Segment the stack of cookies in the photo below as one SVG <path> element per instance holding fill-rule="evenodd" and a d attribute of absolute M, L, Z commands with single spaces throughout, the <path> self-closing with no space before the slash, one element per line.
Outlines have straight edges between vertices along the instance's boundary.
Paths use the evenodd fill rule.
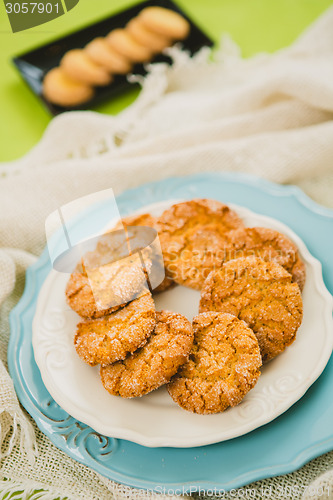
<path fill-rule="evenodd" d="M 156 54 L 161 52 L 176 41 L 186 38 L 190 29 L 188 21 L 176 11 L 156 6 L 145 8 L 123 28 L 114 29 L 105 37 L 95 38 L 82 49 L 69 50 L 61 59 L 59 67 L 55 67 L 46 74 L 43 83 L 43 95 L 52 103 L 62 106 L 70 107 L 79 105 L 88 101 L 93 97 L 95 87 L 109 85 L 113 80 L 115 75 L 122 74 L 128 74 L 136 63 L 143 63 L 151 61 Z"/>
<path fill-rule="evenodd" d="M 201 292 L 199 312 L 191 324 L 188 319 L 176 312 L 166 311 L 156 312 L 151 290 L 144 289 L 134 300 L 101 310 L 97 306 L 83 268 L 78 267 L 69 280 L 66 292 L 69 305 L 84 318 L 78 325 L 74 343 L 79 356 L 90 365 L 100 364 L 102 383 L 109 393 L 127 398 L 141 396 L 167 383 L 168 391 L 174 401 L 182 408 L 200 414 L 218 413 L 238 404 L 259 379 L 261 366 L 283 352 L 295 339 L 297 330 L 301 324 L 303 310 L 301 292 L 305 282 L 305 268 L 296 246 L 286 236 L 271 229 L 260 227 L 248 228 L 231 208 L 215 200 L 197 199 L 173 205 L 157 219 L 148 214 L 125 220 L 124 225 L 141 225 L 153 227 L 158 231 L 165 265 L 165 279 L 156 291 L 163 291 L 175 284 L 191 287 Z"/>

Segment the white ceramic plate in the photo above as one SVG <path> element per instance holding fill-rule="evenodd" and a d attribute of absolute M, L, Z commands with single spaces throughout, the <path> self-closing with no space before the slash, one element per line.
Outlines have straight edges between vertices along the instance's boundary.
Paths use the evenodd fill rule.
<path fill-rule="evenodd" d="M 302 241 L 285 225 L 274 219 L 254 213 L 240 206 L 233 206 L 247 226 L 263 226 L 275 229 L 285 234 L 296 243 L 307 268 L 307 279 L 303 294 L 304 318 L 295 342 L 282 354 L 263 367 L 261 376 L 256 386 L 238 406 L 219 414 L 205 416 L 192 414 L 179 408 L 172 400 L 164 387 L 141 398 L 127 400 L 108 394 L 100 382 L 99 367 L 89 367 L 77 356 L 73 344 L 73 337 L 79 317 L 67 305 L 65 299 L 65 287 L 69 276 L 52 270 L 41 288 L 33 324 L 33 347 L 36 361 L 41 373 L 44 384 L 56 402 L 72 416 L 104 435 L 129 440 L 146 446 L 193 447 L 219 442 L 245 434 L 271 421 L 284 412 L 298 400 L 320 375 L 327 363 L 332 351 L 333 342 L 332 299 L 323 282 L 321 264 L 309 252 Z M 168 309 L 182 313 L 190 319 L 198 312 L 199 292 L 180 286 L 155 296 L 157 310 Z M 176 201 L 174 200 L 146 206 L 137 213 L 149 212 L 156 216 Z"/>

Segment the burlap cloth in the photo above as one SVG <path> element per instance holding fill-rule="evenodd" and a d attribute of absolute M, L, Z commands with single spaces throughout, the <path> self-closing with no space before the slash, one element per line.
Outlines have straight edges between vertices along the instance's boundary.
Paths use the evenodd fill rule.
<path fill-rule="evenodd" d="M 33 496 L 40 498 L 65 497 L 86 499 L 135 498 L 133 490 L 105 479 L 88 468 L 73 461 L 49 442 L 19 405 L 7 370 L 6 349 L 9 336 L 8 313 L 20 297 L 23 289 L 25 268 L 33 262 L 44 246 L 44 220 L 51 212 L 72 199 L 111 186 L 116 194 L 126 189 L 152 180 L 204 171 L 240 171 L 256 174 L 276 182 L 297 184 L 320 203 L 333 207 L 333 8 L 331 8 L 289 48 L 272 55 L 261 55 L 246 61 L 241 59 L 237 48 L 229 39 L 225 39 L 214 63 L 206 61 L 210 51 L 204 50 L 191 60 L 181 51 L 173 50 L 174 66 L 155 65 L 143 85 L 143 91 L 134 105 L 115 118 L 87 112 L 65 114 L 53 120 L 38 146 L 20 161 L 0 166 L 0 299 L 2 303 L 0 331 L 0 416 L 1 476 L 0 489 L 3 493 L 24 490 L 17 498 L 22 498 L 37 487 L 46 491 Z M 300 498 L 306 486 L 320 474 L 333 468 L 333 452 L 313 461 L 295 473 L 255 483 L 255 498 Z M 305 498 L 326 498 L 329 485 L 333 496 L 333 471 L 321 480 L 326 488 L 311 490 Z M 239 491 L 223 498 L 244 498 L 244 492 Z"/>

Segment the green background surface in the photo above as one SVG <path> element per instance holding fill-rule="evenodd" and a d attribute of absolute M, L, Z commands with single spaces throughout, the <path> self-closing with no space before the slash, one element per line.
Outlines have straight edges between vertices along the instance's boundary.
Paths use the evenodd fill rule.
<path fill-rule="evenodd" d="M 21 32 L 13 34 L 2 1 L 0 6 L 0 161 L 8 161 L 19 157 L 35 145 L 42 135 L 51 117 L 24 83 L 10 61 L 11 57 L 36 47 L 125 8 L 138 2 L 131 0 L 81 0 L 76 7 L 64 15 L 46 24 Z M 328 7 L 333 4 L 333 0 L 175 0 L 216 42 L 223 32 L 229 32 L 234 40 L 239 44 L 245 57 L 261 51 L 271 52 L 288 45 L 319 15 Z M 98 112 L 114 114 L 130 103 L 137 96 L 134 91 L 95 108 Z"/>

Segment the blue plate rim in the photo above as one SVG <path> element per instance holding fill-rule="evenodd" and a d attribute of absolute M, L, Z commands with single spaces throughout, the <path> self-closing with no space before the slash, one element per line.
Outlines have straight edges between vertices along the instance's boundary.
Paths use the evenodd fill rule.
<path fill-rule="evenodd" d="M 49 261 L 47 249 L 45 249 L 40 258 L 31 266 L 27 269 L 26 278 L 26 284 L 23 295 L 18 303 L 10 313 L 10 324 L 11 334 L 8 349 L 8 360 L 9 370 L 14 382 L 16 391 L 22 404 L 34 419 L 42 432 L 47 435 L 56 446 L 73 458 L 111 479 L 136 488 L 152 489 L 156 488 L 156 481 L 149 481 L 138 478 L 129 478 L 127 475 L 114 470 L 110 472 L 109 468 L 105 468 L 102 464 L 93 461 L 87 464 L 87 460 L 81 460 L 69 452 L 55 436 L 42 425 L 41 412 L 37 411 L 28 396 L 18 373 L 15 361 L 19 338 L 18 333 L 21 314 L 28 309 L 34 299 L 31 290 L 36 286 L 38 271 L 41 272 L 43 267 Z M 315 443 L 310 447 L 298 451 L 293 458 L 284 463 L 277 464 L 258 469 L 253 469 L 224 483 L 204 481 L 166 482 L 168 488 L 182 488 L 186 491 L 195 484 L 206 490 L 217 487 L 227 490 L 240 487 L 251 482 L 275 476 L 292 472 L 314 458 L 333 449 L 333 433 L 331 438 L 326 440 Z M 275 195 L 294 198 L 308 210 L 333 220 L 333 211 L 315 202 L 296 186 L 290 185 L 279 185 L 265 179 L 260 178 L 247 174 L 235 173 L 209 173 L 169 178 L 169 182 L 179 182 L 186 179 L 190 181 L 211 180 L 217 179 L 250 184 L 256 187 L 260 187 L 265 191 L 272 191 Z M 143 189 L 152 189 L 163 184 L 164 180 L 150 183 L 128 190 L 121 194 L 119 198 L 125 195 L 129 196 L 139 192 Z M 140 207 L 131 207 L 131 211 Z"/>

